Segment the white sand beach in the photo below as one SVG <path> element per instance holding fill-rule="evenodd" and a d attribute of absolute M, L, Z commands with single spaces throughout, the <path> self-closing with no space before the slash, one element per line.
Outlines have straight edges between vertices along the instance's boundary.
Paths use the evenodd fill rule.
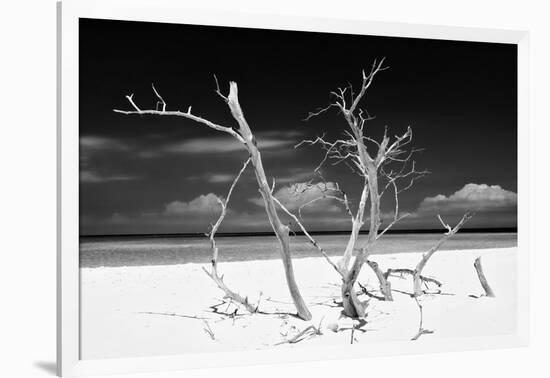
<path fill-rule="evenodd" d="M 339 320 L 341 308 L 335 306 L 333 300 L 340 300 L 339 277 L 323 258 L 294 259 L 295 272 L 300 287 L 313 315 L 313 320 L 309 323 L 288 315 L 253 314 L 229 318 L 211 312 L 210 306 L 220 303 L 223 293 L 203 271 L 204 264 L 150 266 L 81 268 L 81 358 L 86 359 L 131 357 L 277 348 L 301 348 L 310 345 L 350 344 L 351 330 L 335 332 L 328 328 L 349 326 L 349 321 Z M 443 282 L 442 294 L 421 296 L 424 313 L 423 328 L 434 331 L 413 342 L 421 342 L 423 338 L 455 338 L 473 336 L 504 335 L 514 333 L 516 328 L 517 247 L 507 248 L 436 252 L 422 273 Z M 293 312 L 280 260 L 220 262 L 219 269 L 229 286 L 259 305 L 259 309 L 266 313 Z M 411 277 L 390 279 L 394 290 L 394 303 L 371 299 L 368 308 L 367 324 L 354 333 L 356 343 L 374 343 L 382 341 L 409 341 L 418 331 L 419 311 L 415 300 L 405 293 L 412 290 Z M 420 259 L 419 252 L 371 256 L 383 268 L 413 268 Z M 497 297 L 474 297 L 484 293 L 472 264 L 477 256 L 482 256 L 483 270 Z M 319 326 L 322 333 L 293 344 L 283 343 L 310 325 Z M 373 291 L 377 288 L 377 281 L 371 269 L 365 265 L 359 281 Z M 234 307 L 220 306 L 218 310 L 232 312 Z"/>

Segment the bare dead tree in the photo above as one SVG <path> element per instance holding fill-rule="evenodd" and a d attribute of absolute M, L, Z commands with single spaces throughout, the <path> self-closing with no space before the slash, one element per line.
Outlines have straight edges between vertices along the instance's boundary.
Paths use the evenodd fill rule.
<path fill-rule="evenodd" d="M 477 257 L 475 260 L 474 265 L 477 274 L 481 285 L 484 290 L 486 298 L 487 297 L 495 297 L 495 295 L 486 278 L 484 274 L 481 262 L 481 257 Z"/>
<path fill-rule="evenodd" d="M 324 151 L 324 156 L 315 170 L 317 173 L 323 165 L 329 163 L 333 165 L 346 164 L 361 180 L 362 189 L 359 202 L 354 213 L 345 193 L 339 190 L 340 194 L 331 196 L 344 204 L 352 222 L 351 234 L 343 254 L 337 262 L 330 261 L 342 278 L 342 297 L 345 314 L 353 318 L 364 318 L 366 302 L 360 301 L 354 288 L 363 265 L 366 263 L 373 271 L 378 279 L 381 293 L 384 300 L 393 301 L 391 285 L 388 279 L 391 274 L 391 270 L 383 272 L 378 263 L 369 259 L 376 241 L 397 223 L 408 215 L 400 213 L 399 204 L 399 195 L 412 187 L 416 180 L 429 172 L 417 170 L 413 155 L 420 150 L 411 147 L 413 136 L 411 126 L 402 134 L 390 137 L 386 127 L 380 141 L 365 134 L 367 124 L 374 119 L 361 104 L 376 75 L 388 68 L 382 59 L 373 63 L 369 72 L 363 71 L 360 89 L 356 93 L 351 84 L 330 92 L 332 99 L 328 106 L 309 113 L 306 120 L 316 117 L 334 108 L 342 115 L 348 127 L 343 133 L 343 138 L 332 141 L 327 141 L 324 135 L 312 140 L 305 140 L 297 145 L 317 145 Z M 429 259 L 471 216 L 467 213 L 454 229 L 444 224 L 449 231 L 440 241 L 425 254 L 414 271 L 412 271 L 415 296 L 422 292 L 421 284 L 431 281 L 440 285 L 439 281 L 424 277 L 421 273 Z M 394 207 L 392 220 L 382 229 L 381 210 L 381 198 L 388 190 L 393 193 Z M 365 244 L 358 247 L 358 239 L 360 232 L 368 220 L 368 236 Z M 313 239 L 312 244 L 318 245 Z M 353 252 L 357 252 L 354 259 Z M 301 229 L 306 228 L 300 224 Z"/>
<path fill-rule="evenodd" d="M 191 105 L 186 112 L 177 110 L 167 110 L 167 104 L 153 85 L 153 90 L 158 99 L 156 109 L 143 110 L 133 101 L 133 94 L 126 97 L 133 109 L 129 110 L 122 110 L 114 109 L 115 112 L 128 115 L 151 115 L 183 117 L 204 125 L 218 131 L 227 133 L 243 144 L 249 154 L 254 170 L 258 188 L 264 202 L 264 206 L 271 225 L 279 242 L 281 255 L 288 287 L 299 317 L 305 320 L 311 320 L 311 314 L 300 292 L 295 278 L 290 247 L 290 228 L 280 220 L 277 211 L 272 188 L 268 183 L 263 164 L 260 151 L 257 146 L 256 140 L 246 120 L 238 99 L 238 87 L 236 82 L 230 82 L 228 96 L 224 95 L 221 91 L 216 77 L 214 76 L 216 83 L 216 93 L 228 106 L 231 113 L 238 125 L 237 129 L 220 125 L 193 114 Z"/>
<path fill-rule="evenodd" d="M 335 165 L 342 163 L 348 165 L 354 173 L 360 177 L 362 187 L 360 200 L 354 213 L 346 196 L 341 195 L 340 199 L 345 205 L 352 220 L 352 230 L 344 252 L 338 262 L 333 263 L 342 278 L 342 297 L 345 315 L 354 318 L 361 318 L 365 316 L 366 302 L 361 302 L 354 287 L 362 267 L 366 262 L 373 269 L 380 283 L 380 290 L 385 300 L 392 300 L 391 287 L 386 276 L 380 269 L 377 263 L 367 260 L 376 241 L 393 226 L 407 215 L 399 213 L 399 193 L 410 188 L 416 179 L 428 172 L 416 170 L 412 156 L 417 150 L 410 147 L 412 140 L 412 130 L 409 126 L 404 134 L 389 137 L 386 129 L 380 142 L 365 134 L 367 123 L 374 118 L 360 105 L 377 74 L 387 69 L 383 59 L 373 63 L 369 72 L 363 71 L 360 89 L 356 93 L 351 85 L 331 92 L 332 100 L 329 105 L 309 114 L 306 120 L 320 115 L 334 108 L 342 115 L 348 125 L 343 134 L 343 138 L 332 142 L 326 140 L 324 136 L 311 140 L 305 140 L 298 145 L 317 145 L 326 153 L 316 171 L 324 164 L 329 162 Z M 393 191 L 395 203 L 394 215 L 390 223 L 382 230 L 380 202 L 382 195 L 388 190 Z M 369 224 L 367 241 L 364 246 L 358 247 L 358 237 L 367 219 Z M 354 259 L 353 252 L 358 251 Z"/>

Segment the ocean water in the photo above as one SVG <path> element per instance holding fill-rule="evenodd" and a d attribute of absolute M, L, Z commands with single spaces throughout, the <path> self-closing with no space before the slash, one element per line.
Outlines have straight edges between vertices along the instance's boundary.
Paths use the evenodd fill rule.
<path fill-rule="evenodd" d="M 121 236 L 117 237 L 80 237 L 80 266 L 85 268 L 156 265 L 167 265 L 191 263 L 209 263 L 211 256 L 210 244 L 206 237 L 180 237 L 176 236 L 160 237 L 134 236 Z M 216 238 L 219 249 L 219 262 L 275 259 L 279 258 L 278 242 L 275 236 L 232 236 Z M 451 250 L 515 247 L 517 244 L 517 233 L 459 233 L 443 245 L 442 250 Z M 419 252 L 428 250 L 443 234 L 391 234 L 383 236 L 376 244 L 372 254 L 383 254 L 405 252 Z M 340 235 L 316 235 L 315 239 L 329 255 L 342 255 L 349 236 Z M 292 253 L 295 258 L 320 256 L 319 252 L 310 244 L 304 236 L 294 236 L 291 240 Z M 359 240 L 366 240 L 366 235 L 361 235 Z"/>

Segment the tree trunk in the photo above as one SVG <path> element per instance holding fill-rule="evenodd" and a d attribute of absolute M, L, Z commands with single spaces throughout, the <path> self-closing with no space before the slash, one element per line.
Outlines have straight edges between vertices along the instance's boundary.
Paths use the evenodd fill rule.
<path fill-rule="evenodd" d="M 273 196 L 266 177 L 259 149 L 257 147 L 256 141 L 246 121 L 238 100 L 238 90 L 236 82 L 231 82 L 229 94 L 227 98 L 230 109 L 233 116 L 239 125 L 239 131 L 245 141 L 245 145 L 250 154 L 250 157 L 255 170 L 255 174 L 260 192 L 264 202 L 264 206 L 270 222 L 280 244 L 280 251 L 288 287 L 299 317 L 305 320 L 311 320 L 312 316 L 305 303 L 302 297 L 295 279 L 289 243 L 289 228 L 283 224 L 278 216 Z"/>
<path fill-rule="evenodd" d="M 369 191 L 368 186 L 365 182 L 362 192 L 358 208 L 357 215 L 353 218 L 352 231 L 342 259 L 339 262 L 339 266 L 341 270 L 347 270 L 353 254 L 359 235 L 361 229 L 364 223 L 364 211 Z"/>
<path fill-rule="evenodd" d="M 366 314 L 366 307 L 358 298 L 356 292 L 354 288 L 355 281 L 345 280 L 342 286 L 342 298 L 344 310 L 345 315 L 351 318 L 364 318 Z"/>
<path fill-rule="evenodd" d="M 495 295 L 486 278 L 483 271 L 481 263 L 481 257 L 477 257 L 474 263 L 474 266 L 476 270 L 478 277 L 487 297 L 495 297 Z"/>
<path fill-rule="evenodd" d="M 380 198 L 378 190 L 378 181 L 376 168 L 370 163 L 366 163 L 368 167 L 368 188 L 370 196 L 370 222 L 369 233 L 367 243 L 367 247 L 362 249 L 357 255 L 349 272 L 343 276 L 342 293 L 342 299 L 344 306 L 344 313 L 351 318 L 361 318 L 365 316 L 365 311 L 366 305 L 360 302 L 355 292 L 354 287 L 362 267 L 367 259 L 368 251 L 371 247 L 375 243 L 380 223 Z M 358 134 L 358 139 L 362 138 L 362 134 Z"/>
<path fill-rule="evenodd" d="M 348 274 L 344 275 L 342 286 L 342 299 L 344 307 L 344 314 L 349 317 L 354 318 L 361 318 L 365 316 L 366 304 L 360 302 L 356 294 L 354 287 L 362 267 L 365 261 L 367 253 L 366 249 L 362 249 L 356 256 L 351 269 Z"/>

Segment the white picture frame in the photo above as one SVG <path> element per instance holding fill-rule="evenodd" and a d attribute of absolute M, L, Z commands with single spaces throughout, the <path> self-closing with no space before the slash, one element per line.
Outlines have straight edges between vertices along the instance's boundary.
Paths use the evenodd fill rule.
<path fill-rule="evenodd" d="M 529 40 L 527 32 L 374 22 L 352 20 L 293 17 L 255 13 L 253 17 L 243 12 L 218 12 L 189 9 L 176 0 L 147 1 L 143 0 L 116 0 L 96 2 L 80 0 L 68 0 L 58 4 L 58 208 L 57 293 L 58 297 L 57 336 L 58 375 L 73 376 L 180 370 L 201 367 L 212 367 L 328 359 L 362 358 L 372 356 L 526 346 L 528 342 L 529 299 L 528 294 L 528 268 L 529 262 L 527 197 L 528 167 L 528 50 Z M 297 350 L 272 350 L 224 353 L 212 358 L 210 354 L 95 360 L 80 360 L 79 355 L 80 336 L 79 329 L 79 205 L 78 92 L 78 18 L 89 18 L 214 25 L 255 28 L 330 32 L 452 40 L 476 41 L 517 44 L 518 48 L 518 221 L 518 249 L 523 253 L 518 262 L 517 332 L 513 335 L 454 339 L 448 342 L 426 340 L 419 344 L 404 342 L 379 343 L 376 348 L 354 345 L 343 347 L 306 348 Z"/>

